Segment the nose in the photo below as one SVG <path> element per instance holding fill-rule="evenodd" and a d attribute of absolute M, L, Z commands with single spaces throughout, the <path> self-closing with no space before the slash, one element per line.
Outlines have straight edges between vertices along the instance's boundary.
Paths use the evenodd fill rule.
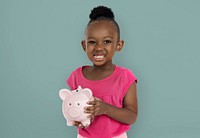
<path fill-rule="evenodd" d="M 104 48 L 103 44 L 99 42 L 100 43 L 97 43 L 96 47 L 95 45 L 95 50 L 102 50 Z"/>

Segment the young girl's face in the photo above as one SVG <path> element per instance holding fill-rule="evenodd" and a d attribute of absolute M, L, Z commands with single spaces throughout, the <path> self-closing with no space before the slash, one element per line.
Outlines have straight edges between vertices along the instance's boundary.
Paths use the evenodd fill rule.
<path fill-rule="evenodd" d="M 118 37 L 118 33 L 116 28 L 114 24 L 110 21 L 95 21 L 91 23 L 90 23 L 86 29 L 85 36 L 85 40 L 82 41 L 82 46 L 88 57 L 93 63 L 93 64 L 97 66 L 101 66 L 107 64 L 112 64 L 112 59 L 115 53 L 115 51 L 119 51 L 122 49 L 123 45 L 123 41 L 120 41 Z"/>

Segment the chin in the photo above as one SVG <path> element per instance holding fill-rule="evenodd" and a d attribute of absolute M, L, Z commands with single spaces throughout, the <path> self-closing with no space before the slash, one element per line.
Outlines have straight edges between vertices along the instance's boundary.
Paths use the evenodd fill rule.
<path fill-rule="evenodd" d="M 94 65 L 99 67 L 104 65 L 105 63 L 100 62 L 102 63 L 98 62 L 93 62 L 93 66 Z"/>
<path fill-rule="evenodd" d="M 105 64 L 99 64 L 93 63 L 93 65 L 100 67 L 104 65 Z"/>

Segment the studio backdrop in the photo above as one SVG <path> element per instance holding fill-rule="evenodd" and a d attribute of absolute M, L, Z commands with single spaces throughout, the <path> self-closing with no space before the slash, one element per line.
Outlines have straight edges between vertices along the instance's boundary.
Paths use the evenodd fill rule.
<path fill-rule="evenodd" d="M 64 118 L 62 114 L 61 105 L 62 101 L 59 97 L 58 92 L 61 88 L 68 88 L 66 80 L 71 72 L 79 66 L 91 64 L 81 46 L 81 41 L 84 37 L 84 31 L 89 19 L 89 14 L 92 8 L 101 5 L 108 6 L 114 11 L 116 19 L 121 29 L 121 37 L 125 42 L 124 48 L 121 52 L 117 52 L 113 62 L 120 66 L 130 68 L 138 78 L 137 90 L 139 107 L 139 114 L 136 122 L 127 133 L 130 138 L 200 138 L 200 87 L 199 83 L 200 73 L 200 17 L 200 1 L 194 0 L 100 0 L 0 0 L 0 138 L 75 138 L 77 134 L 76 128 L 67 126 Z"/>

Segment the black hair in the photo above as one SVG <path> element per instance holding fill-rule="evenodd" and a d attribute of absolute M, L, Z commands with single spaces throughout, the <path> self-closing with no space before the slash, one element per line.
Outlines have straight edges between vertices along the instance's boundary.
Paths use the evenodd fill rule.
<path fill-rule="evenodd" d="M 111 10 L 112 9 L 104 6 L 99 6 L 97 7 L 96 7 L 92 9 L 90 14 L 89 16 L 90 20 L 88 24 L 88 26 L 91 22 L 104 20 L 107 21 L 111 21 L 115 26 L 117 30 L 118 36 L 120 39 L 120 31 L 118 23 L 115 21 L 115 19 L 113 11 Z"/>

